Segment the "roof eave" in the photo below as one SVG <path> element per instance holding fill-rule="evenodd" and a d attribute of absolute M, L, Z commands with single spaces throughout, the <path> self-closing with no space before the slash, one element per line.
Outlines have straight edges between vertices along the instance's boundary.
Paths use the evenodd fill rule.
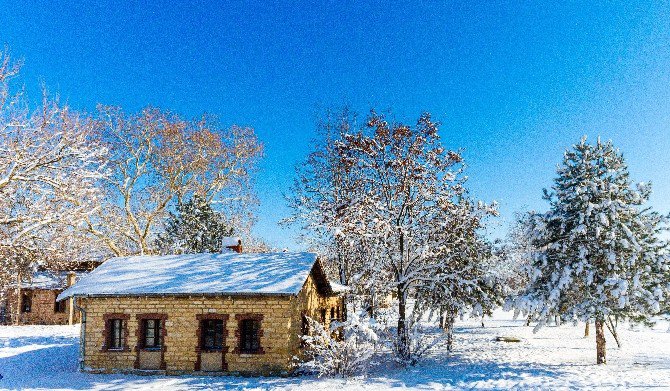
<path fill-rule="evenodd" d="M 57 301 L 60 301 L 68 299 L 72 297 L 81 298 L 104 298 L 127 297 L 153 297 L 157 298 L 166 297 L 178 297 L 182 298 L 187 297 L 223 297 L 227 296 L 236 297 L 293 297 L 297 296 L 297 293 L 273 292 L 257 292 L 253 293 L 247 292 L 213 292 L 209 293 L 123 293 L 101 294 L 69 294 L 58 299 Z"/>

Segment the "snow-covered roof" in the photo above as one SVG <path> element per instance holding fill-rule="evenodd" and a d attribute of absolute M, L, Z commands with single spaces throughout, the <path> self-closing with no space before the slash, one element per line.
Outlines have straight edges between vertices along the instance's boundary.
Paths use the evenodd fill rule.
<path fill-rule="evenodd" d="M 47 290 L 62 289 L 66 287 L 67 283 L 67 275 L 70 271 L 37 271 L 32 275 L 30 279 L 25 279 L 20 286 L 24 289 L 43 289 Z M 77 279 L 88 273 L 84 272 L 75 272 Z"/>
<path fill-rule="evenodd" d="M 265 253 L 261 254 L 243 253 L 223 253 L 156 256 L 138 256 L 111 258 L 58 296 L 58 301 L 73 296 L 123 296 L 146 295 L 229 294 L 294 295 L 298 294 L 317 260 L 317 255 L 313 253 Z"/>
<path fill-rule="evenodd" d="M 40 271 L 33 274 L 30 281 L 24 281 L 22 284 L 22 288 L 33 289 L 53 289 L 64 288 L 66 285 L 66 280 L 67 272 L 58 272 Z"/>

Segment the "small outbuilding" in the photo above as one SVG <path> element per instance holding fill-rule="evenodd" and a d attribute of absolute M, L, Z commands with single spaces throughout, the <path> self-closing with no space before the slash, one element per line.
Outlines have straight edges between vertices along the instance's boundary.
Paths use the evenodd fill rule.
<path fill-rule="evenodd" d="M 344 316 L 344 303 L 341 295 L 342 287 L 329 281 L 316 254 L 287 252 L 259 254 L 229 252 L 220 254 L 205 254 L 121 257 L 110 259 L 58 296 L 58 300 L 75 299 L 75 308 L 81 311 L 81 368 L 93 372 L 115 372 L 152 371 L 171 374 L 194 373 L 221 374 L 288 374 L 301 348 L 301 335 L 308 332 L 307 316 L 327 324 Z"/>
<path fill-rule="evenodd" d="M 100 262 L 84 262 L 74 264 L 67 270 L 55 270 L 41 269 L 23 279 L 20 285 L 16 284 L 10 285 L 0 296 L 0 324 L 71 324 L 79 322 L 79 314 L 73 308 L 71 300 L 63 301 L 58 301 L 57 296 L 78 279 L 100 264 Z"/>

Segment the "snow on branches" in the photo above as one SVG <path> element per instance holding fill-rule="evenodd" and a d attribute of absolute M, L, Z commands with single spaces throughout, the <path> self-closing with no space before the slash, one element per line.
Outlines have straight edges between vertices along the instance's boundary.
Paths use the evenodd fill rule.
<path fill-rule="evenodd" d="M 347 377 L 358 374 L 363 374 L 371 365 L 376 350 L 374 345 L 378 340 L 378 328 L 376 322 L 365 314 L 359 314 L 353 311 L 346 321 L 334 321 L 327 327 L 315 320 L 305 316 L 308 333 L 302 337 L 304 348 L 304 357 L 298 360 L 298 372 L 311 373 L 321 376 L 338 376 Z"/>
<path fill-rule="evenodd" d="M 30 264 L 42 256 L 52 262 L 67 262 L 77 255 L 76 241 L 69 240 L 70 236 L 77 236 L 85 218 L 95 211 L 100 201 L 99 182 L 108 176 L 104 161 L 108 150 L 93 141 L 95 122 L 89 118 L 74 112 L 48 96 L 45 92 L 40 106 L 33 110 L 21 94 L 12 94 L 9 82 L 12 76 L 18 74 L 18 67 L 13 67 L 8 53 L 0 53 L 0 128 L 0 249 L 4 272 L 19 273 L 27 270 Z M 72 235 L 62 235 L 64 231 Z"/>
<path fill-rule="evenodd" d="M 478 265 L 490 252 L 481 234 L 486 217 L 496 214 L 495 207 L 471 200 L 466 189 L 461 155 L 442 146 L 438 134 L 438 124 L 433 122 L 429 114 L 423 114 L 414 126 L 390 122 L 373 111 L 362 129 L 353 129 L 347 115 L 340 118 L 325 145 L 311 156 L 296 185 L 301 190 L 293 205 L 298 218 L 308 227 L 330 234 L 337 248 L 337 258 L 348 257 L 349 283 L 360 296 L 368 298 L 367 306 L 374 315 L 376 300 L 393 294 L 397 299 L 398 324 L 397 329 L 398 345 L 397 354 L 404 360 L 411 361 L 412 354 L 409 333 L 410 318 L 409 299 L 418 299 L 414 317 L 423 311 L 445 307 L 458 311 L 470 306 L 485 306 L 494 301 L 488 297 L 493 291 L 493 285 Z"/>

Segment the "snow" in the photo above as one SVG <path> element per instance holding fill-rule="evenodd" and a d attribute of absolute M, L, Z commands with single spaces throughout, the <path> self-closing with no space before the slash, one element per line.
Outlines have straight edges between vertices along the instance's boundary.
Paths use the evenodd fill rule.
<path fill-rule="evenodd" d="M 241 239 L 238 237 L 224 237 L 221 244 L 223 249 L 227 248 L 228 247 L 237 246 L 241 243 Z"/>
<path fill-rule="evenodd" d="M 478 320 L 457 321 L 454 352 L 450 358 L 442 347 L 432 353 L 415 367 L 401 369 L 388 364 L 373 368 L 368 376 L 347 379 L 306 377 L 272 378 L 178 376 L 144 376 L 117 374 L 106 375 L 82 373 L 77 371 L 79 326 L 0 326 L 0 372 L 4 378 L 0 380 L 0 389 L 116 390 L 171 389 L 205 389 L 342 390 L 426 389 L 437 390 L 474 389 L 494 390 L 517 389 L 670 389 L 670 333 L 665 332 L 669 324 L 662 322 L 652 329 L 641 327 L 621 327 L 622 348 L 618 350 L 608 334 L 608 365 L 595 366 L 595 337 L 583 338 L 583 325 L 546 326 L 536 334 L 520 320 L 511 320 L 511 313 L 496 312 L 494 319 L 485 319 L 486 328 L 481 328 Z M 515 336 L 523 338 L 521 343 L 495 342 L 496 336 Z"/>
<path fill-rule="evenodd" d="M 345 293 L 349 291 L 350 291 L 350 287 L 345 285 L 343 285 L 333 281 L 329 281 L 330 287 L 331 285 L 331 290 L 335 293 Z"/>
<path fill-rule="evenodd" d="M 138 256 L 111 258 L 58 296 L 58 300 L 81 295 L 101 296 L 157 294 L 298 294 L 317 259 L 317 255 L 313 253 L 273 253 L 253 254 L 224 253 L 226 254 L 202 254 L 155 256 Z"/>
<path fill-rule="evenodd" d="M 33 274 L 30 282 L 26 281 L 22 282 L 22 288 L 45 289 L 55 289 L 62 288 L 66 286 L 66 280 L 67 272 L 59 272 L 61 273 L 45 271 L 40 271 Z"/>
<path fill-rule="evenodd" d="M 30 281 L 23 281 L 21 286 L 25 289 L 46 289 L 44 290 L 62 289 L 66 287 L 67 283 L 67 276 L 70 271 L 61 271 L 57 272 L 53 271 L 38 271 L 33 274 Z M 88 273 L 86 272 L 76 271 L 75 274 L 77 280 Z M 16 286 L 14 282 L 11 286 Z"/>

